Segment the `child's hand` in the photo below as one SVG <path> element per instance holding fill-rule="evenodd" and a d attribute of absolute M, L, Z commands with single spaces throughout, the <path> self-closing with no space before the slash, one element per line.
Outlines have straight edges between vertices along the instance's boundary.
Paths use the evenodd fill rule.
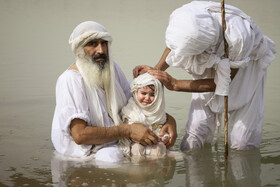
<path fill-rule="evenodd" d="M 167 121 L 160 131 L 159 134 L 159 136 L 163 136 L 166 133 L 168 133 L 170 137 L 167 143 L 165 144 L 168 149 L 173 146 L 176 140 L 177 136 L 176 126 L 176 122 L 174 118 L 168 114 L 167 115 Z"/>
<path fill-rule="evenodd" d="M 169 138 L 169 136 L 167 135 L 162 137 L 161 136 L 161 141 L 165 144 L 168 142 Z"/>

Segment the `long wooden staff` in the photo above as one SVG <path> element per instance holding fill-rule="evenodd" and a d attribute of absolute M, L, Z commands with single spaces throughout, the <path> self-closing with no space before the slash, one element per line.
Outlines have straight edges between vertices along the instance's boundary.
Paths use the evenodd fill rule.
<path fill-rule="evenodd" d="M 228 152 L 228 96 L 224 96 L 224 129 L 225 147 L 225 153 L 224 151 L 225 160 L 227 160 Z M 221 8 L 222 24 L 223 32 L 224 46 L 224 50 L 225 52 L 224 57 L 227 58 L 229 57 L 228 44 L 225 37 L 226 24 L 225 17 L 225 13 L 224 0 L 221 0 Z"/>

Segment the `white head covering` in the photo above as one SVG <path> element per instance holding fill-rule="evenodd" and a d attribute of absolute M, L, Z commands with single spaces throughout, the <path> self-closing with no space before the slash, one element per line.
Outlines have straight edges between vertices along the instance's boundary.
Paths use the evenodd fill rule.
<path fill-rule="evenodd" d="M 170 17 L 168 26 L 166 30 L 166 46 L 172 50 L 167 57 L 166 61 L 169 66 L 178 67 L 182 68 L 192 75 L 196 79 L 207 78 L 204 73 L 210 68 L 215 68 L 216 71 L 214 80 L 216 85 L 215 95 L 222 96 L 228 95 L 230 82 L 230 68 L 243 68 L 247 67 L 249 63 L 262 59 L 267 62 L 266 67 L 272 62 L 265 58 L 273 58 L 274 45 L 272 41 L 262 34 L 251 18 L 239 9 L 229 5 L 225 5 L 226 13 L 226 22 L 227 28 L 225 32 L 225 36 L 229 45 L 229 58 L 223 60 L 224 48 L 221 19 L 221 12 L 220 3 L 208 1 L 193 1 L 173 11 Z"/>
<path fill-rule="evenodd" d="M 86 21 L 81 23 L 75 28 L 70 36 L 69 41 L 70 46 L 71 44 L 72 51 L 76 54 L 78 47 L 83 46 L 90 41 L 94 39 L 102 39 L 108 41 L 110 45 L 112 41 L 112 38 L 110 34 L 103 25 L 100 24 L 96 22 L 90 21 Z"/>
<path fill-rule="evenodd" d="M 203 7 L 209 6 L 209 2 L 202 2 L 192 1 L 192 2 L 181 7 L 173 11 L 169 18 L 169 22 L 168 26 L 166 30 L 166 44 L 174 53 L 175 57 L 182 57 L 196 55 L 201 53 L 209 47 L 209 43 L 212 44 L 212 43 L 217 44 L 219 37 L 219 26 L 214 20 L 210 13 Z"/>
<path fill-rule="evenodd" d="M 133 98 L 130 99 L 128 105 L 125 106 L 122 110 L 122 116 L 123 120 L 127 119 L 129 124 L 137 122 L 139 123 L 143 123 L 144 125 L 148 125 L 148 126 L 156 123 L 158 124 L 162 124 L 166 122 L 165 105 L 164 92 L 163 87 L 159 80 L 157 79 L 153 76 L 147 73 L 146 73 L 139 76 L 132 81 L 130 85 L 131 89 L 131 91 L 133 94 Z M 136 94 L 138 89 L 149 85 L 154 85 L 155 87 L 155 94 L 154 92 L 155 97 L 154 100 L 151 104 L 144 106 L 138 102 Z"/>
<path fill-rule="evenodd" d="M 104 89 L 106 94 L 107 110 L 110 116 L 113 120 L 115 125 L 120 125 L 121 121 L 119 114 L 120 109 L 125 105 L 127 101 L 124 93 L 118 81 L 115 80 L 115 67 L 113 62 L 112 57 L 110 46 L 112 41 L 112 38 L 109 32 L 105 28 L 105 27 L 98 23 L 91 21 L 87 21 L 79 24 L 73 31 L 69 39 L 69 43 L 72 49 L 77 58 L 79 51 L 81 51 L 85 44 L 92 40 L 97 39 L 102 39 L 108 41 L 108 51 L 110 71 L 110 85 L 105 85 Z M 93 89 L 87 84 L 85 84 L 89 94 L 88 93 L 89 101 L 89 105 L 96 110 L 98 114 L 94 117 L 98 123 L 97 126 L 105 126 L 104 121 L 104 117 L 101 111 L 99 98 L 97 92 L 98 88 L 97 87 Z M 81 74 L 83 76 L 82 70 L 78 67 Z"/>

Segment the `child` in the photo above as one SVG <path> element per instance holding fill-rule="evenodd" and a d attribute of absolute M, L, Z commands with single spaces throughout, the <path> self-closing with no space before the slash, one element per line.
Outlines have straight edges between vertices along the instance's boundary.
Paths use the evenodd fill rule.
<path fill-rule="evenodd" d="M 139 76 L 132 81 L 130 85 L 133 96 L 129 100 L 127 105 L 123 108 L 121 113 L 123 122 L 127 124 L 137 123 L 141 123 L 147 126 L 151 129 L 158 135 L 159 132 L 162 126 L 166 121 L 165 104 L 163 87 L 159 80 L 147 73 L 146 73 Z M 140 155 L 166 155 L 166 148 L 164 143 L 168 141 L 170 135 L 166 134 L 161 138 L 161 142 L 155 145 L 149 146 L 144 146 L 139 143 L 131 141 L 130 139 L 121 139 L 119 143 L 120 147 L 127 156 Z"/>

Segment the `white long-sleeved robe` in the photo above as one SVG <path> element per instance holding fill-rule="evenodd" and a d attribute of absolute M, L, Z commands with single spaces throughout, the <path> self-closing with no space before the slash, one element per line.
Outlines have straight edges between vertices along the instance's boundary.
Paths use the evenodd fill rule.
<path fill-rule="evenodd" d="M 56 90 L 56 106 L 53 121 L 51 135 L 53 144 L 57 152 L 64 155 L 72 157 L 81 157 L 88 156 L 92 150 L 92 145 L 79 145 L 75 143 L 70 133 L 70 123 L 74 118 L 78 118 L 84 120 L 91 126 L 109 126 L 114 126 L 114 122 L 108 114 L 105 91 L 100 88 L 95 89 L 96 96 L 98 99 L 90 101 L 89 98 L 92 98 L 91 94 L 86 87 L 83 79 L 80 73 L 75 70 L 67 70 L 57 79 Z M 126 102 L 131 96 L 129 83 L 125 76 L 117 64 L 115 62 L 115 81 L 118 82 L 126 97 Z M 116 142 L 112 142 L 106 145 L 111 147 L 115 157 L 115 160 L 123 156 L 121 150 L 115 146 Z M 105 155 L 101 152 L 107 149 L 101 149 L 96 154 L 99 152 L 102 157 L 110 156 L 107 151 Z M 106 159 L 110 161 L 110 158 Z"/>
<path fill-rule="evenodd" d="M 192 75 L 194 79 L 214 78 L 216 85 L 215 93 L 193 93 L 189 114 L 189 118 L 186 127 L 186 134 L 181 143 L 181 149 L 183 150 L 202 147 L 206 142 L 210 143 L 213 139 L 215 128 L 218 123 L 224 108 L 224 101 L 223 96 L 228 95 L 229 99 L 229 143 L 232 149 L 247 149 L 260 146 L 262 134 L 262 127 L 264 116 L 264 97 L 266 74 L 267 68 L 274 58 L 275 48 L 273 41 L 261 33 L 259 29 L 252 19 L 240 10 L 232 6 L 226 5 L 226 22 L 227 28 L 225 36 L 229 45 L 229 59 L 223 59 L 224 51 L 224 47 L 221 23 L 220 3 L 199 1 L 194 1 L 177 9 L 171 14 L 168 26 L 166 32 L 166 46 L 172 50 L 167 57 L 166 61 L 170 66 L 182 68 Z M 230 80 L 230 68 L 239 68 L 238 72 L 232 82 Z"/>

